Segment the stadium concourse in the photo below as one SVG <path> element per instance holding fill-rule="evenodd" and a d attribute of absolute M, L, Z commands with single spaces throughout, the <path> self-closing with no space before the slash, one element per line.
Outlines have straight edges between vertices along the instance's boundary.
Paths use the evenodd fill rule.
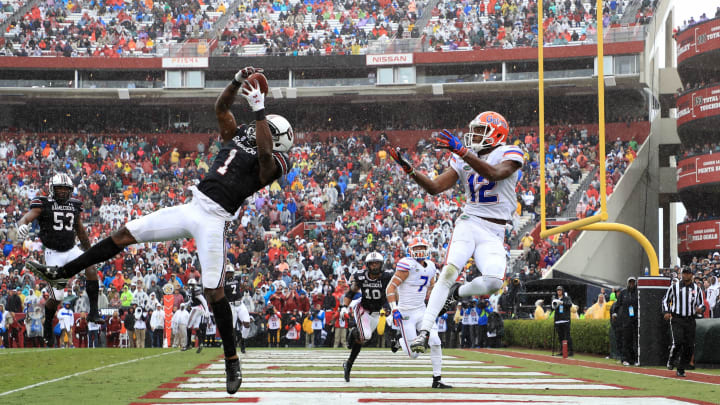
<path fill-rule="evenodd" d="M 19 1 L 0 2 L 0 25 L 6 26 L 5 35 L 0 38 L 0 55 L 33 56 L 85 56 L 130 57 L 162 55 L 167 47 L 199 38 L 211 39 L 211 48 L 220 54 L 249 56 L 267 54 L 294 55 L 365 54 L 372 40 L 384 41 L 394 38 L 417 38 L 422 40 L 422 48 L 427 51 L 439 51 L 526 47 L 538 42 L 535 2 L 528 0 L 439 1 L 389 0 L 345 2 L 341 1 L 290 0 L 269 2 L 232 1 L 184 1 L 165 3 L 150 0 L 133 2 L 113 1 L 66 1 L 44 0 L 24 3 Z M 597 24 L 594 2 L 553 0 L 545 2 L 545 43 L 556 45 L 581 44 L 595 36 Z M 646 1 L 638 8 L 630 10 L 630 18 L 622 19 L 629 0 L 605 0 L 602 12 L 603 27 L 618 27 L 620 23 L 647 24 L 652 18 L 655 2 Z"/>
<path fill-rule="evenodd" d="M 244 299 L 260 330 L 254 344 L 267 343 L 262 328 L 266 306 L 271 305 L 281 313 L 284 326 L 293 317 L 300 321 L 315 304 L 336 314 L 349 275 L 362 266 L 362 260 L 372 246 L 385 254 L 387 269 L 405 255 L 407 239 L 420 234 L 431 242 L 432 257 L 439 263 L 449 240 L 453 216 L 460 202 L 457 192 L 421 198 L 413 187 L 394 188 L 402 179 L 399 171 L 389 162 L 381 143 L 374 144 L 363 138 L 335 138 L 329 143 L 304 143 L 293 150 L 294 167 L 288 176 L 251 200 L 238 220 L 231 224 L 227 257 L 249 295 Z M 11 347 L 42 344 L 21 319 L 44 308 L 43 282 L 23 268 L 25 260 L 38 259 L 42 248 L 35 224 L 28 239 L 17 244 L 15 223 L 28 209 L 29 201 L 36 195 L 47 193 L 48 172 L 65 171 L 74 179 L 76 196 L 83 201 L 85 223 L 92 243 L 129 220 L 161 207 L 185 201 L 193 179 L 203 173 L 219 148 L 213 136 L 199 134 L 196 149 L 182 153 L 167 143 L 166 137 L 146 135 L 112 136 L 70 136 L 5 133 L 0 139 L 0 179 L 4 191 L 0 197 L 3 245 L 0 274 L 0 301 L 11 316 L 6 316 Z M 194 242 L 189 240 L 135 246 L 100 268 L 102 292 L 100 306 L 108 316 L 118 310 L 121 321 L 132 303 L 152 312 L 163 299 L 162 287 L 171 282 L 177 289 L 172 306 L 175 311 L 187 298 L 183 291 L 188 278 L 198 274 Z M 554 129 L 547 166 L 551 174 L 549 206 L 558 213 L 566 209 L 572 189 L 577 189 L 580 178 L 588 178 L 596 164 L 596 139 L 591 127 L 581 125 Z M 529 202 L 527 195 L 537 195 L 537 137 L 531 128 L 520 132 L 514 141 L 527 153 L 518 195 L 520 201 L 524 201 L 506 235 L 513 238 L 520 227 L 535 222 L 537 202 Z M 615 142 L 609 146 L 609 161 L 617 162 L 617 174 L 610 177 L 610 187 L 632 161 L 635 143 Z M 407 152 L 416 166 L 428 172 L 438 171 L 443 154 L 420 145 Z M 548 268 L 569 245 L 567 238 L 538 244 L 540 270 Z M 83 276 L 68 285 L 76 318 L 89 309 Z M 597 193 L 580 192 L 590 194 L 580 199 L 588 214 L 597 208 Z M 303 222 L 318 225 L 303 235 L 294 226 Z M 107 332 L 105 325 L 100 329 L 101 345 Z M 318 153 L 322 146 L 329 154 Z"/>

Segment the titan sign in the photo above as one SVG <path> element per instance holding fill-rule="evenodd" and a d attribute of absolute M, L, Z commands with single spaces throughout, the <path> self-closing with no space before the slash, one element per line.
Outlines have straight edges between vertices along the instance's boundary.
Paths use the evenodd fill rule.
<path fill-rule="evenodd" d="M 694 157 L 681 160 L 678 164 L 677 175 L 677 189 L 680 190 L 692 186 L 704 184 L 716 183 L 720 183 L 720 154 L 708 154 Z"/>
<path fill-rule="evenodd" d="M 720 230 L 720 221 L 704 221 L 700 222 L 696 222 L 682 223 L 678 224 L 677 232 L 678 236 L 678 253 L 688 253 L 698 251 L 716 250 L 720 249 L 720 241 L 718 237 Z"/>
<path fill-rule="evenodd" d="M 711 50 L 720 49 L 720 19 L 714 19 L 704 23 L 693 26 L 678 34 L 676 39 L 677 47 L 677 58 L 678 64 L 691 57 Z"/>
<path fill-rule="evenodd" d="M 717 115 L 720 115 L 720 86 L 699 89 L 685 94 L 678 98 L 677 103 L 678 116 L 677 121 L 678 127 L 693 120 L 705 118 Z"/>

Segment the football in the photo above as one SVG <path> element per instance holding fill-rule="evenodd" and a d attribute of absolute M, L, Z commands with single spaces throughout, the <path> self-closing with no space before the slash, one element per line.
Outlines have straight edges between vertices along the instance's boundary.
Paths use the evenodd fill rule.
<path fill-rule="evenodd" d="M 248 82 L 254 83 L 255 82 L 259 83 L 261 92 L 266 95 L 268 94 L 269 88 L 268 82 L 265 76 L 261 73 L 254 73 L 248 77 L 241 87 L 246 88 L 250 88 L 247 85 Z"/>

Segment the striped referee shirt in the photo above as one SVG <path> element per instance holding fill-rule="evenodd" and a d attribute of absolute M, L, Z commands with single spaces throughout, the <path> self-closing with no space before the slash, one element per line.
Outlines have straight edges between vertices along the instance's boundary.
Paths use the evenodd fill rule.
<path fill-rule="evenodd" d="M 662 304 L 664 313 L 670 313 L 676 316 L 683 317 L 690 317 L 696 315 L 696 308 L 703 306 L 703 297 L 702 292 L 694 282 L 686 286 L 682 280 L 676 282 L 672 282 L 666 293 Z"/>

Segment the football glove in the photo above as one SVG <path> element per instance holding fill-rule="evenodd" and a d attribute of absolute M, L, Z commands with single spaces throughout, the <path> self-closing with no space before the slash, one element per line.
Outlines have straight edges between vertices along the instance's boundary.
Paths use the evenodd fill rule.
<path fill-rule="evenodd" d="M 388 153 L 397 164 L 402 168 L 405 173 L 410 174 L 414 171 L 413 167 L 409 164 L 402 155 L 399 147 L 390 147 L 388 149 Z"/>
<path fill-rule="evenodd" d="M 437 148 L 447 149 L 460 156 L 460 157 L 464 157 L 468 153 L 468 149 L 465 147 L 460 139 L 452 133 L 446 129 L 445 129 L 439 133 L 435 136 L 435 143 Z"/>
<path fill-rule="evenodd" d="M 255 83 L 247 82 L 242 88 L 241 94 L 248 102 L 253 112 L 254 111 L 259 111 L 265 108 L 264 105 L 264 100 L 265 96 L 260 89 L 259 83 Z"/>
<path fill-rule="evenodd" d="M 401 313 L 398 309 L 394 309 L 392 312 L 393 323 L 396 327 L 400 328 L 403 318 Z"/>
<path fill-rule="evenodd" d="M 27 224 L 22 224 L 17 227 L 17 239 L 18 241 L 22 241 L 26 239 L 29 234 L 30 228 L 31 227 Z"/>
<path fill-rule="evenodd" d="M 235 80 L 240 83 L 241 83 L 250 76 L 255 73 L 261 73 L 265 70 L 261 68 L 257 68 L 250 66 L 242 69 L 237 72 L 235 76 Z"/>

